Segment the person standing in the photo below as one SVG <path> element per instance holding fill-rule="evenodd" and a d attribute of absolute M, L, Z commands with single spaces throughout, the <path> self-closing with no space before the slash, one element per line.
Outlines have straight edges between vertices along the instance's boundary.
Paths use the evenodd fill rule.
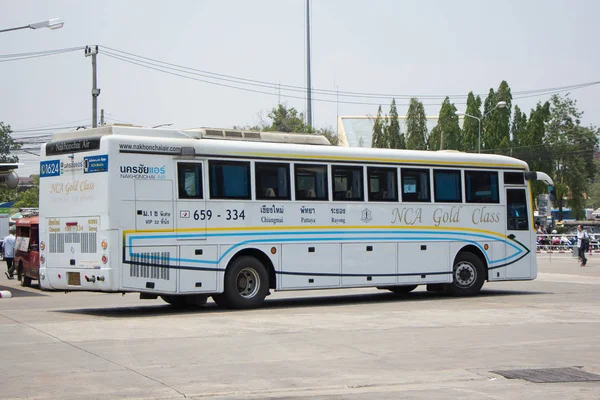
<path fill-rule="evenodd" d="M 587 258 L 585 257 L 585 253 L 588 249 L 589 243 L 589 236 L 587 232 L 583 230 L 582 225 L 578 225 L 577 232 L 578 243 L 579 255 L 578 253 L 581 268 L 585 266 L 587 262 Z"/>
<path fill-rule="evenodd" d="M 4 238 L 4 259 L 6 262 L 8 271 L 5 273 L 8 279 L 13 279 L 13 276 L 15 267 L 13 263 L 14 256 L 14 252 L 16 240 L 15 234 L 16 230 L 14 226 L 9 227 L 9 235 Z"/>

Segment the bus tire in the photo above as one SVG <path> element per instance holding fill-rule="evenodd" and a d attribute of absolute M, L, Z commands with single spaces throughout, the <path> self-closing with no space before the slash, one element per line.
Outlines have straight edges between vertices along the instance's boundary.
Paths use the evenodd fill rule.
<path fill-rule="evenodd" d="M 477 294 L 480 290 L 485 280 L 485 273 L 483 263 L 479 257 L 472 253 L 463 251 L 457 254 L 453 267 L 452 278 L 452 283 L 447 285 L 447 294 L 454 296 L 469 296 Z"/>
<path fill-rule="evenodd" d="M 269 291 L 269 279 L 267 271 L 263 264 L 257 259 L 251 256 L 241 256 L 233 261 L 226 270 L 224 282 L 224 293 L 212 297 L 217 304 L 228 308 L 243 309 L 256 308 L 262 304 Z"/>
<path fill-rule="evenodd" d="M 418 285 L 401 285 L 403 286 L 397 286 L 389 287 L 385 288 L 396 294 L 407 294 L 411 292 L 416 289 Z"/>

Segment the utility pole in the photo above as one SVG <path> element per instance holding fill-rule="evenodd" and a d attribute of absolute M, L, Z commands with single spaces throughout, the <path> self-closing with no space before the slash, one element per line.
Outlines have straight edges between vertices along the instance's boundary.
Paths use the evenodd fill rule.
<path fill-rule="evenodd" d="M 104 116 L 104 109 L 101 109 L 100 123 L 100 127 L 101 126 L 105 125 Z"/>
<path fill-rule="evenodd" d="M 85 57 L 92 56 L 92 68 L 93 72 L 92 89 L 92 127 L 96 129 L 98 120 L 97 115 L 97 98 L 100 94 L 100 90 L 97 86 L 97 69 L 96 58 L 98 51 L 98 45 L 93 46 L 86 46 L 85 51 Z"/>
<path fill-rule="evenodd" d="M 310 53 L 311 55 L 310 46 L 310 12 L 309 8 L 310 0 L 306 0 L 306 16 L 307 20 L 306 24 L 307 42 L 307 125 L 312 128 L 312 110 L 311 87 L 311 68 Z"/>

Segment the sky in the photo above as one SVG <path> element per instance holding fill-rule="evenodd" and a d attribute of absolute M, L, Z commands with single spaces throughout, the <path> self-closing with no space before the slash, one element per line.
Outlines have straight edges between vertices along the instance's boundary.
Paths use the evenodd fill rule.
<path fill-rule="evenodd" d="M 279 101 L 305 113 L 306 61 L 306 0 L 180 0 L 176 1 L 128 0 L 77 1 L 73 0 L 0 0 L 0 30 L 59 17 L 66 23 L 61 30 L 29 29 L 0 33 L 0 121 L 11 125 L 16 139 L 40 135 L 29 130 L 91 125 L 92 66 L 83 49 L 54 55 L 7 61 L 5 55 L 98 45 L 98 109 L 105 109 L 106 121 L 151 126 L 170 123 L 175 128 L 244 126 L 258 124 Z M 438 115 L 441 96 L 450 95 L 459 110 L 464 110 L 464 96 L 470 91 L 483 95 L 506 79 L 514 93 L 600 81 L 600 54 L 598 50 L 600 1 L 592 0 L 415 1 L 393 0 L 311 0 L 311 66 L 313 90 L 331 91 L 313 95 L 313 126 L 335 129 L 338 115 L 375 115 L 379 103 L 387 113 L 391 98 L 345 97 L 343 92 L 395 95 L 400 115 L 407 112 L 408 95 L 419 97 L 426 105 L 427 115 Z M 584 112 L 583 125 L 600 125 L 600 84 L 571 91 L 570 95 Z M 123 52 L 145 57 L 144 64 L 165 62 L 180 66 L 169 72 L 192 77 L 196 80 L 152 70 L 114 57 L 130 56 Z M 37 156 L 18 152 L 22 166 L 17 172 L 23 176 L 38 172 Z M 550 95 L 537 95 L 515 99 L 513 104 L 528 112 L 537 102 L 549 100 Z M 193 68 L 196 75 L 187 75 L 182 67 Z M 284 90 L 292 85 L 296 91 Z"/>

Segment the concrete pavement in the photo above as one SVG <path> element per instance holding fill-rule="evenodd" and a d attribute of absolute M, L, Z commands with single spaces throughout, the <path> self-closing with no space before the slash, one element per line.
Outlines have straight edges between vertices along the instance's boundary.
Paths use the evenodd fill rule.
<path fill-rule="evenodd" d="M 371 289 L 274 293 L 262 308 L 248 311 L 224 311 L 209 302 L 205 307 L 178 311 L 159 300 L 140 300 L 132 294 L 40 292 L 37 287 L 21 288 L 16 281 L 0 280 L 0 290 L 11 290 L 13 299 L 0 299 L 0 398 L 74 399 L 89 398 L 153 398 L 284 399 L 309 398 L 336 399 L 504 399 L 509 398 L 544 399 L 599 399 L 600 381 L 569 383 L 533 383 L 518 379 L 507 379 L 490 371 L 532 368 L 575 367 L 600 375 L 600 257 L 590 259 L 587 267 L 581 269 L 573 258 L 539 255 L 540 277 L 532 282 L 486 283 L 480 296 L 469 298 L 449 298 L 419 289 L 407 297 Z"/>

